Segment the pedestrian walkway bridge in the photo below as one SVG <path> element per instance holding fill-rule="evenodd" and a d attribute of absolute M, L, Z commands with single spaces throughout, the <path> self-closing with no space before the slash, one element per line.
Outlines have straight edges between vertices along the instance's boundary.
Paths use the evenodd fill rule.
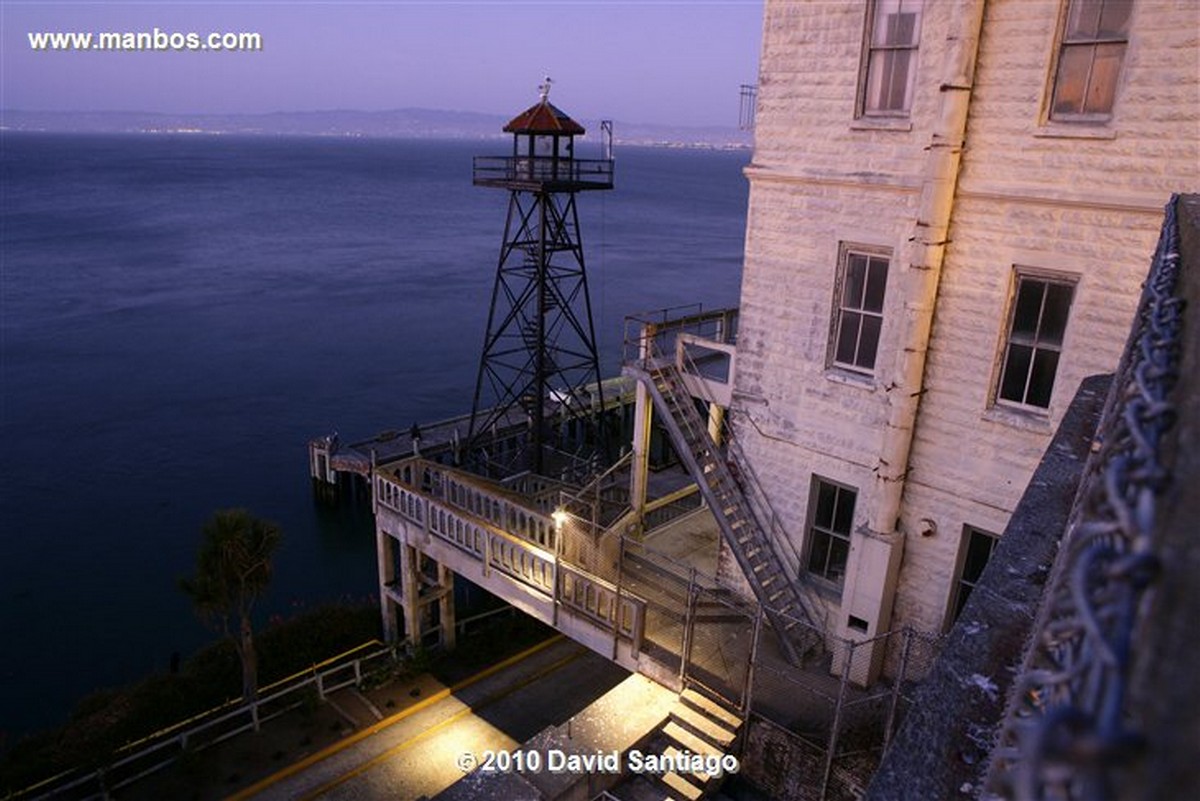
<path fill-rule="evenodd" d="M 545 505 L 559 490 L 549 481 L 539 495 L 526 496 L 464 471 L 414 457 L 390 469 L 376 472 L 374 491 L 379 531 L 395 537 L 403 531 L 403 544 L 478 585 L 632 671 L 647 672 L 640 658 L 646 619 L 646 602 L 607 578 L 617 557 L 612 538 L 591 530 L 583 521 L 568 519 L 566 512 L 547 512 Z M 411 592 L 424 603 L 452 601 L 448 588 L 435 578 L 404 587 L 403 570 L 396 570 L 384 584 L 387 594 L 397 604 L 404 605 Z M 405 630 L 426 631 L 428 621 L 413 619 Z M 383 568 L 398 565 L 394 556 Z M 416 576 L 426 576 L 419 565 Z"/>
<path fill-rule="evenodd" d="M 453 638 L 453 576 L 458 574 L 626 668 L 678 689 L 696 683 L 733 702 L 748 697 L 750 645 L 764 619 L 773 633 L 771 648 L 792 667 L 822 660 L 826 653 L 824 631 L 813 622 L 821 612 L 797 578 L 798 559 L 784 560 L 776 542 L 786 540 L 748 465 L 739 467 L 730 435 L 702 419 L 701 405 L 712 415 L 728 403 L 709 384 L 728 384 L 729 372 L 714 371 L 705 354 L 718 356 L 732 327 L 727 314 L 686 319 L 680 324 L 641 323 L 624 376 L 636 382 L 636 418 L 648 421 L 634 436 L 634 453 L 583 487 L 525 473 L 498 481 L 415 454 L 373 469 L 371 493 L 376 515 L 385 627 L 396 640 L 402 631 L 414 644 Z M 683 511 L 693 515 L 692 523 L 717 532 L 749 591 L 744 598 L 711 579 L 717 560 L 717 537 L 711 538 L 709 577 L 692 564 L 671 562 L 645 546 L 645 534 Z M 654 493 L 646 459 L 651 406 L 684 471 L 674 471 L 688 488 Z M 707 634 L 734 646 L 740 653 L 693 646 Z M 701 328 L 689 336 L 688 324 L 705 325 L 720 322 L 715 332 Z"/>

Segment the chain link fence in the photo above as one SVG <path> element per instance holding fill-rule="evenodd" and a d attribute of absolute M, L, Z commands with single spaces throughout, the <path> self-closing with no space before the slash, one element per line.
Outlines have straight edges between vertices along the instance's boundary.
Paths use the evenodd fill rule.
<path fill-rule="evenodd" d="M 817 799 L 858 798 L 913 701 L 915 687 L 928 673 L 939 652 L 942 636 L 905 628 L 859 642 L 833 637 L 804 622 L 825 643 L 798 668 L 787 662 L 760 606 L 720 586 L 691 567 L 630 538 L 621 539 L 621 587 L 647 601 L 647 621 L 643 651 L 685 687 L 695 687 L 724 699 L 752 720 L 742 759 L 760 767 L 759 776 L 774 776 L 788 787 L 759 787 L 773 795 Z"/>

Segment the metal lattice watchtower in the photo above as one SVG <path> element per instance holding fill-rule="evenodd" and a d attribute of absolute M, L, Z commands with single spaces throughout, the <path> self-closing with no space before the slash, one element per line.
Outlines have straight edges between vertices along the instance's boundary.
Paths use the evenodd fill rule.
<path fill-rule="evenodd" d="M 548 101 L 550 79 L 546 79 L 539 102 L 510 121 L 502 130 L 513 135 L 512 155 L 474 158 L 473 184 L 505 189 L 511 194 L 473 402 L 468 453 L 487 453 L 494 468 L 501 459 L 492 440 L 499 431 L 511 432 L 515 426 L 527 426 L 522 448 L 503 459 L 503 469 L 547 471 L 547 450 L 565 450 L 586 458 L 602 453 L 605 445 L 599 364 L 576 206 L 576 192 L 614 188 L 610 137 L 602 159 L 578 159 L 574 153 L 574 138 L 586 130 Z M 569 443 L 563 442 L 567 430 L 576 432 Z"/>

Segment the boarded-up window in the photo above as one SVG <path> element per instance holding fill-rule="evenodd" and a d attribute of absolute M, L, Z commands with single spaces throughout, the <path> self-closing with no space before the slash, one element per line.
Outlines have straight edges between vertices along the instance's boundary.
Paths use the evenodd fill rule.
<path fill-rule="evenodd" d="M 874 0 L 869 7 L 864 65 L 864 77 L 860 104 L 861 114 L 868 116 L 905 116 L 909 113 L 916 74 L 916 61 L 921 23 L 922 0 Z"/>
<path fill-rule="evenodd" d="M 1013 305 L 997 395 L 997 400 L 1029 407 L 1048 408 L 1060 358 L 1074 287 L 1072 283 L 1031 276 L 1018 275 L 1017 290 Z"/>
<path fill-rule="evenodd" d="M 1105 120 L 1111 116 L 1118 81 L 1127 44 L 1132 0 L 1070 0 L 1058 61 L 1050 118 L 1058 120 Z"/>

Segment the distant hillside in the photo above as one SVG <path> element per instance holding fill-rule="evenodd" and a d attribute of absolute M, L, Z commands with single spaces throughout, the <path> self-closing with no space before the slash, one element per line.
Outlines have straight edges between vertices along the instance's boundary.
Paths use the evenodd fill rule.
<path fill-rule="evenodd" d="M 501 130 L 509 117 L 481 113 L 411 108 L 376 112 L 341 110 L 306 112 L 278 112 L 262 114 L 175 114 L 132 112 L 47 112 L 12 110 L 0 111 L 0 127 L 6 130 L 56 132 L 137 133 L 183 132 L 196 133 L 466 139 L 496 139 L 505 136 Z M 733 127 L 677 127 L 616 121 L 613 127 L 617 143 L 709 147 L 749 147 L 751 136 Z M 580 120 L 589 131 L 587 139 L 594 140 L 599 127 L 599 120 Z"/>

